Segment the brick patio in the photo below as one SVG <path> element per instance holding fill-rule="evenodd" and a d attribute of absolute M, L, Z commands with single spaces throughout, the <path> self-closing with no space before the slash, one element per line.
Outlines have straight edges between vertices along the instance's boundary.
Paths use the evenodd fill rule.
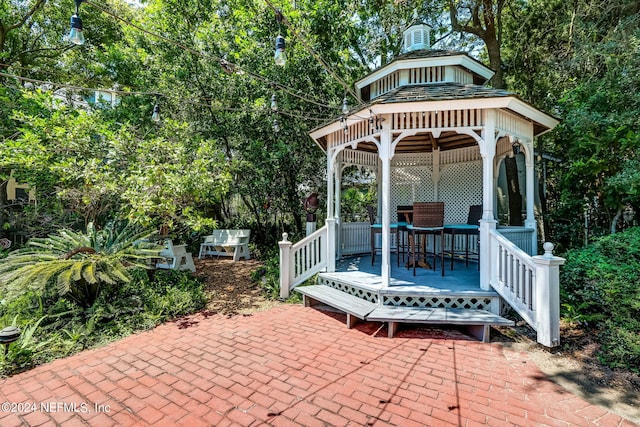
<path fill-rule="evenodd" d="M 196 315 L 122 340 L 109 345 L 48 364 L 0 382 L 0 423 L 3 427 L 53 425 L 76 426 L 255 426 L 262 425 L 285 426 L 471 426 L 480 425 L 503 426 L 634 426 L 631 422 L 571 394 L 547 379 L 525 353 L 517 353 L 497 343 L 481 344 L 457 332 L 413 327 L 402 328 L 394 339 L 386 339 L 386 330 L 378 323 L 361 324 L 350 330 L 345 327 L 343 315 L 292 305 L 285 305 L 249 316 Z"/>

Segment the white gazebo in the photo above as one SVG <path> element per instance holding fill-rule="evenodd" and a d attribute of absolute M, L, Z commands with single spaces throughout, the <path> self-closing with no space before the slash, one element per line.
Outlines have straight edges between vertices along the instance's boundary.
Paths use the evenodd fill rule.
<path fill-rule="evenodd" d="M 488 331 L 488 324 L 500 324 L 500 320 L 481 322 L 476 320 L 486 312 L 498 317 L 505 301 L 538 331 L 538 341 L 548 346 L 559 344 L 558 269 L 563 260 L 552 255 L 553 244 L 545 243 L 545 255 L 537 256 L 538 241 L 536 232 L 534 170 L 534 138 L 554 128 L 559 123 L 556 119 L 530 105 L 511 92 L 484 86 L 493 74 L 491 70 L 465 53 L 429 49 L 430 26 L 417 24 L 404 31 L 404 52 L 389 63 L 355 83 L 355 87 L 362 104 L 341 117 L 312 131 L 310 135 L 327 156 L 327 218 L 325 226 L 293 246 L 285 234 L 281 243 L 281 296 L 287 296 L 294 287 L 319 273 L 319 286 L 299 289 L 310 300 L 319 300 L 347 312 L 350 326 L 354 318 L 388 321 L 391 336 L 398 322 L 475 324 L 471 321 L 464 323 L 463 309 L 470 309 L 468 317 Z M 392 262 L 395 240 L 391 225 L 398 221 L 395 207 L 426 201 L 445 202 L 445 223 L 465 223 L 470 205 L 483 205 L 478 233 L 471 244 L 478 257 L 476 272 L 452 270 L 456 249 L 462 242 L 451 240 L 431 249 L 442 251 L 451 246 L 452 269 L 442 279 L 422 271 L 413 278 L 406 278 L 406 269 Z M 340 220 L 340 193 L 342 172 L 348 166 L 368 167 L 375 173 L 378 186 L 378 220 L 381 233 L 379 262 L 371 268 L 362 262 L 343 267 L 345 256 L 369 252 L 370 223 L 346 224 Z M 500 226 L 496 220 L 499 169 L 506 156 L 519 156 L 524 167 L 523 197 L 524 227 Z"/>

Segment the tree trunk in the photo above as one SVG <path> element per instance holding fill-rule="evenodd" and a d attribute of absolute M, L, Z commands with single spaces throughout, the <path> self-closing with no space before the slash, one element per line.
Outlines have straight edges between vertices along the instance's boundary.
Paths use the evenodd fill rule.
<path fill-rule="evenodd" d="M 507 156 L 505 159 L 505 165 L 508 188 L 509 210 L 509 225 L 516 226 L 523 226 L 522 213 L 522 197 L 519 186 L 517 162 L 515 156 L 511 157 Z"/>

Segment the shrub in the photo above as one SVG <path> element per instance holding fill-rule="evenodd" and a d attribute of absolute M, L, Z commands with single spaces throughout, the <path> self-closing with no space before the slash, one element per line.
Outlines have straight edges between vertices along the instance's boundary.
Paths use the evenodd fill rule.
<path fill-rule="evenodd" d="M 46 238 L 33 238 L 27 243 L 28 247 L 11 252 L 0 266 L 0 290 L 5 298 L 12 298 L 31 289 L 41 294 L 52 286 L 56 286 L 60 295 L 70 297 L 84 307 L 90 307 L 94 302 L 103 288 L 129 282 L 131 279 L 128 270 L 134 267 L 147 267 L 147 262 L 158 256 L 160 248 L 155 245 L 147 244 L 148 248 L 141 248 L 139 242 L 150 235 L 150 231 L 145 231 L 127 223 L 113 222 L 101 230 L 97 230 L 92 224 L 88 224 L 86 233 L 77 232 L 72 230 L 63 230 Z"/>
<path fill-rule="evenodd" d="M 90 308 L 83 308 L 70 299 L 59 296 L 54 288 L 49 293 L 37 294 L 32 291 L 21 294 L 18 298 L 0 303 L 0 324 L 19 326 L 23 333 L 19 340 L 12 344 L 7 355 L 0 359 L 0 374 L 12 374 L 42 363 L 121 338 L 135 332 L 151 328 L 171 318 L 194 312 L 204 307 L 206 301 L 202 286 L 189 272 L 166 270 L 148 271 L 141 268 L 130 271 L 131 280 L 117 287 L 104 288 Z"/>
<path fill-rule="evenodd" d="M 636 370 L 640 369 L 640 323 L 638 319 L 640 311 L 640 227 L 635 227 L 624 232 L 601 238 L 586 247 L 570 251 L 565 255 L 567 262 L 561 270 L 561 297 L 564 308 L 571 312 L 571 316 L 583 320 L 597 332 L 602 351 L 600 357 L 603 362 L 614 367 L 626 367 Z"/>

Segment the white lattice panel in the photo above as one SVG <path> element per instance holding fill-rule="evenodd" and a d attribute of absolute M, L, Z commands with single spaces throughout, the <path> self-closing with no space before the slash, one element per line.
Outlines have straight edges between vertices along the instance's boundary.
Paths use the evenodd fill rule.
<path fill-rule="evenodd" d="M 395 206 L 402 205 L 412 205 L 416 201 L 430 201 L 434 200 L 434 190 L 431 167 L 397 167 L 392 169 L 390 206 L 392 206 L 391 219 L 393 223 L 397 221 Z"/>
<path fill-rule="evenodd" d="M 318 284 L 326 285 L 362 299 L 373 303 L 377 303 L 379 298 L 378 293 L 374 291 L 361 289 L 357 287 L 341 282 L 337 280 L 332 280 L 325 277 L 319 276 L 318 280 Z"/>
<path fill-rule="evenodd" d="M 430 296 L 408 295 L 383 295 L 383 305 L 406 307 L 433 308 L 450 308 L 473 309 L 480 309 L 489 310 L 491 306 L 491 297 L 458 297 L 450 296 L 446 297 Z"/>
<path fill-rule="evenodd" d="M 425 166 L 430 166 L 433 164 L 432 159 L 432 153 L 423 153 L 421 154 L 396 154 L 391 161 L 391 167 L 394 168 L 398 167 Z"/>
<path fill-rule="evenodd" d="M 469 206 L 474 205 L 482 204 L 482 162 L 478 161 L 468 163 L 447 165 L 441 168 L 441 176 L 439 190 L 439 199 L 445 203 L 445 223 L 466 223 L 469 210 Z"/>

